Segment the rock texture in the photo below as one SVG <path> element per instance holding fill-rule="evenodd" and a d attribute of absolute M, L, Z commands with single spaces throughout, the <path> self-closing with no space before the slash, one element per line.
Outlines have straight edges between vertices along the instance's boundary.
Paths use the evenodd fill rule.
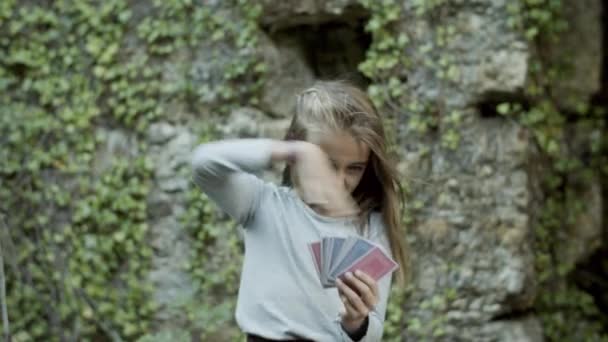
<path fill-rule="evenodd" d="M 164 309 L 159 312 L 158 317 L 159 321 L 178 321 L 183 319 L 183 313 L 176 312 L 171 308 L 177 303 L 187 302 L 193 300 L 194 291 L 192 279 L 183 266 L 189 262 L 191 255 L 191 247 L 189 237 L 184 230 L 179 220 L 180 215 L 186 210 L 184 202 L 185 191 L 191 187 L 191 179 L 184 171 L 190 166 L 190 153 L 195 145 L 196 138 L 187 127 L 175 125 L 165 122 L 160 122 L 150 126 L 148 132 L 148 138 L 151 144 L 150 152 L 153 163 L 157 166 L 155 173 L 156 186 L 150 194 L 148 200 L 149 214 L 154 220 L 150 227 L 151 235 L 151 244 L 155 252 L 153 259 L 153 269 L 148 278 L 154 289 L 154 299 Z"/>
<path fill-rule="evenodd" d="M 589 100 L 591 96 L 600 90 L 602 71 L 602 56 L 603 40 L 598 38 L 602 36 L 602 3 L 594 0 L 586 0 L 584 1 L 568 1 L 564 3 L 565 7 L 568 29 L 560 35 L 559 43 L 546 42 L 539 53 L 553 63 L 558 63 L 559 58 L 566 58 L 577 63 L 572 64 L 573 69 L 568 72 L 565 80 L 554 86 L 555 98 L 564 109 L 573 110 L 576 106 Z"/>
<path fill-rule="evenodd" d="M 307 0 L 303 1 L 293 0 L 284 1 L 262 0 L 263 14 L 261 17 L 261 25 L 269 27 L 273 30 L 288 27 L 306 24 L 318 24 L 334 20 L 344 21 L 353 19 L 365 15 L 365 12 L 357 0 L 331 0 L 327 1 Z"/>

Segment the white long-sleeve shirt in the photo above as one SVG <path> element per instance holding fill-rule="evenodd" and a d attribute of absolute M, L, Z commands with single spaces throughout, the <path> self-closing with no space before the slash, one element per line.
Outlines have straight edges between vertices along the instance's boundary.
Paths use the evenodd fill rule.
<path fill-rule="evenodd" d="M 343 306 L 336 288 L 324 289 L 321 285 L 307 244 L 327 236 L 357 236 L 356 224 L 352 219 L 327 217 L 319 214 L 302 201 L 293 189 L 264 181 L 253 174 L 270 166 L 272 140 L 263 139 L 242 139 L 215 142 L 201 145 L 194 150 L 192 160 L 195 182 L 218 206 L 244 227 L 245 252 L 236 309 L 236 321 L 243 332 L 271 339 L 307 339 L 319 342 L 352 341 L 340 325 L 340 312 Z M 369 316 L 369 322 L 366 334 L 360 341 L 367 342 L 381 342 L 384 321 L 391 280 L 391 276 L 387 275 L 378 282 L 379 302 Z M 380 213 L 374 211 L 369 219 L 369 227 L 365 237 L 383 247 L 387 255 L 391 255 L 384 224 Z"/>

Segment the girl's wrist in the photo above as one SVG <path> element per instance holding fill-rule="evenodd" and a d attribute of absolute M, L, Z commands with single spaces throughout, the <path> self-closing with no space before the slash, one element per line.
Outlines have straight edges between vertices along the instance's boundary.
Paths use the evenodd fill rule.
<path fill-rule="evenodd" d="M 297 142 L 291 141 L 279 141 L 274 147 L 272 151 L 271 158 L 272 162 L 280 162 L 284 161 L 288 163 L 294 163 L 297 157 L 297 152 L 298 146 Z"/>
<path fill-rule="evenodd" d="M 290 142 L 287 146 L 287 152 L 285 161 L 290 164 L 296 163 L 295 162 L 297 158 L 297 147 L 296 143 Z"/>
<path fill-rule="evenodd" d="M 342 321 L 342 326 L 345 331 L 353 340 L 357 341 L 361 339 L 366 334 L 369 322 L 369 316 L 365 316 L 364 318 L 358 320 L 345 322 L 345 320 Z"/>

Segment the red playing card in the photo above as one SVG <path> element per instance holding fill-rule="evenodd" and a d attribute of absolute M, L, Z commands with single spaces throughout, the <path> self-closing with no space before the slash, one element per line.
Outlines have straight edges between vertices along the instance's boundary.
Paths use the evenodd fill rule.
<path fill-rule="evenodd" d="M 319 275 L 320 275 L 321 271 L 320 267 L 321 263 L 321 243 L 319 242 L 315 242 L 313 243 L 309 243 L 308 245 L 311 252 L 316 269 Z"/>
<path fill-rule="evenodd" d="M 377 281 L 387 274 L 397 269 L 399 265 L 392 260 L 381 250 L 377 247 L 373 247 L 375 248 L 367 254 L 367 255 L 355 263 L 340 274 L 341 278 L 346 272 L 352 272 L 359 270 L 365 273 Z"/>

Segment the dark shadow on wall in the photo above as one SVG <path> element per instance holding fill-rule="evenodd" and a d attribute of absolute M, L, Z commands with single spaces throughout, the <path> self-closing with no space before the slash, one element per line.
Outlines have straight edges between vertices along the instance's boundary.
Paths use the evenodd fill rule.
<path fill-rule="evenodd" d="M 367 50 L 371 43 L 371 36 L 363 29 L 369 18 L 367 14 L 355 17 L 351 16 L 335 17 L 321 23 L 303 24 L 289 27 L 267 33 L 275 41 L 288 40 L 296 43 L 305 55 L 306 62 L 317 79 L 341 79 L 351 81 L 365 89 L 371 82 L 358 69 L 358 65 L 365 60 Z"/>

